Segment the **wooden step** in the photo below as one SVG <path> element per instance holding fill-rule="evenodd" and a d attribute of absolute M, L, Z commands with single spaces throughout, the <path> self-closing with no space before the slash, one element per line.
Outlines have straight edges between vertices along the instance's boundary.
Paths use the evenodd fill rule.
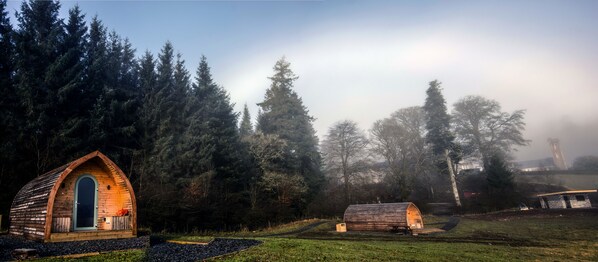
<path fill-rule="evenodd" d="M 108 239 L 112 239 L 131 238 L 136 236 L 132 234 L 132 230 L 101 230 L 97 231 L 82 231 L 78 232 L 58 233 L 51 233 L 50 238 L 47 242 L 57 242 L 78 241 L 91 240 Z"/>

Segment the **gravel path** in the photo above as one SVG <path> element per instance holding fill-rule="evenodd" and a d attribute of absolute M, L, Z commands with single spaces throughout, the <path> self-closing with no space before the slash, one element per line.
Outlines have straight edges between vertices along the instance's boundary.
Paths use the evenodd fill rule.
<path fill-rule="evenodd" d="M 36 249 L 40 257 L 55 256 L 96 252 L 101 252 L 132 249 L 146 249 L 147 257 L 148 261 L 195 261 L 215 256 L 219 256 L 238 251 L 260 244 L 262 242 L 255 240 L 233 239 L 216 239 L 208 245 L 184 244 L 178 244 L 152 239 L 150 244 L 150 236 L 145 236 L 136 238 L 69 242 L 53 243 L 41 243 L 7 235 L 0 235 L 0 261 L 9 261 L 13 260 L 11 253 L 14 249 L 21 248 L 29 248 Z"/>
<path fill-rule="evenodd" d="M 460 221 L 460 218 L 458 217 L 450 217 L 448 221 L 439 229 L 441 229 L 445 231 L 448 231 L 452 229 L 458 225 Z"/>

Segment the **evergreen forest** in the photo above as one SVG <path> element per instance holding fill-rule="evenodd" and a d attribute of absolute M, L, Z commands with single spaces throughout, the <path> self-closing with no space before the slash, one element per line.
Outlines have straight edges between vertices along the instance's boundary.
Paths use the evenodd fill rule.
<path fill-rule="evenodd" d="M 158 54 L 143 52 L 141 56 L 127 38 L 105 27 L 100 18 L 94 17 L 87 23 L 85 13 L 76 6 L 68 11 L 68 18 L 58 18 L 61 5 L 58 1 L 24 1 L 16 14 L 18 24 L 11 24 L 5 0 L 0 0 L 0 7 L 0 131 L 0 213 L 8 214 L 12 199 L 21 187 L 34 178 L 95 150 L 103 152 L 123 169 L 135 189 L 139 211 L 140 225 L 160 230 L 187 231 L 201 228 L 219 230 L 251 228 L 307 215 L 307 205 L 323 181 L 317 140 L 310 115 L 293 89 L 294 75 L 284 57 L 275 63 L 269 87 L 260 106 L 259 124 L 254 128 L 249 113 L 245 111 L 239 128 L 240 114 L 234 111 L 229 95 L 212 77 L 207 58 L 203 56 L 194 73 L 185 68 L 183 56 L 176 53 L 172 43 L 166 41 Z"/>

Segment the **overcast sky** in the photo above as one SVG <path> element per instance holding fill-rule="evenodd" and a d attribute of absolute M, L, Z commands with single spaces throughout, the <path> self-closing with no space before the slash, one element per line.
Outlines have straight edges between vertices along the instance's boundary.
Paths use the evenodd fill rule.
<path fill-rule="evenodd" d="M 257 113 L 257 106 L 269 85 L 268 77 L 276 60 L 285 54 L 298 78 L 295 89 L 316 120 L 314 125 L 321 140 L 333 122 L 348 119 L 356 121 L 367 131 L 374 121 L 387 117 L 397 109 L 423 104 L 428 82 L 437 78 L 441 82 L 450 111 L 454 102 L 467 95 L 481 95 L 498 101 L 506 112 L 525 108 L 527 126 L 525 137 L 533 141 L 529 147 L 521 148 L 515 155 L 521 161 L 551 156 L 546 138 L 559 137 L 566 158 L 570 163 L 578 156 L 598 153 L 598 1 L 433 1 L 138 1 L 77 1 L 89 19 L 96 14 L 108 28 L 131 40 L 140 56 L 146 49 L 156 54 L 168 39 L 183 56 L 191 73 L 195 71 L 201 55 L 206 55 L 211 66 L 214 79 L 228 91 L 238 111 L 247 103 L 254 118 Z M 62 17 L 77 2 L 63 1 Z M 8 10 L 19 9 L 20 1 L 9 1 Z"/>

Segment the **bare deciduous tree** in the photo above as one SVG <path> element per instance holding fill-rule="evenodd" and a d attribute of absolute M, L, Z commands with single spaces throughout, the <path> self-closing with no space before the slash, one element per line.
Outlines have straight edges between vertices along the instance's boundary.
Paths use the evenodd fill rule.
<path fill-rule="evenodd" d="M 399 192 L 399 200 L 402 201 L 406 199 L 412 191 L 413 185 L 413 178 L 423 174 L 429 166 L 429 151 L 426 146 L 425 139 L 425 115 L 421 107 L 411 107 L 398 110 L 392 114 L 390 118 L 376 121 L 370 131 L 371 137 L 372 151 L 376 154 L 384 158 L 388 165 L 389 169 L 389 175 L 388 180 L 393 183 Z"/>
<path fill-rule="evenodd" d="M 368 141 L 363 131 L 359 129 L 358 124 L 350 120 L 345 120 L 336 123 L 330 128 L 326 137 L 322 144 L 322 148 L 325 166 L 328 173 L 334 175 L 340 175 L 344 184 L 344 197 L 347 204 L 350 200 L 350 186 L 352 178 L 359 170 L 363 169 L 364 164 L 364 160 L 367 156 L 366 146 L 368 145 Z"/>
<path fill-rule="evenodd" d="M 501 106 L 497 101 L 484 98 L 480 96 L 468 96 L 455 103 L 452 117 L 454 129 L 458 139 L 474 157 L 481 157 L 484 166 L 488 166 L 490 157 L 494 154 L 499 153 L 508 154 L 513 148 L 513 146 L 524 146 L 529 144 L 529 140 L 524 139 L 522 133 L 525 127 L 524 116 L 525 110 L 517 110 L 510 114 L 501 111 Z"/>

